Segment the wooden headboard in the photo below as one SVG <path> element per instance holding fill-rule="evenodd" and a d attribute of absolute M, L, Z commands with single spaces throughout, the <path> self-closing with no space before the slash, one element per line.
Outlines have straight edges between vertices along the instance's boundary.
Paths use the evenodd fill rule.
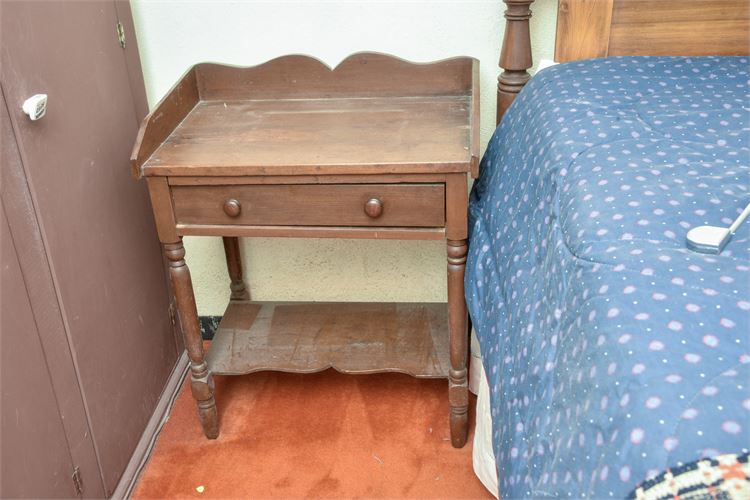
<path fill-rule="evenodd" d="M 555 59 L 559 62 L 616 55 L 681 55 L 688 56 L 711 55 L 747 55 L 750 41 L 750 1 L 741 0 L 560 0 L 558 6 Z"/>
<path fill-rule="evenodd" d="M 555 61 L 564 62 L 582 59 L 620 55 L 665 55 L 688 56 L 711 55 L 750 55 L 750 0 L 558 0 Z M 506 30 L 499 66 L 504 69 L 498 79 L 498 95 L 497 122 L 529 78 L 528 69 L 532 66 L 529 21 L 531 17 L 530 6 L 534 0 L 503 0 L 507 5 L 506 16 Z"/>

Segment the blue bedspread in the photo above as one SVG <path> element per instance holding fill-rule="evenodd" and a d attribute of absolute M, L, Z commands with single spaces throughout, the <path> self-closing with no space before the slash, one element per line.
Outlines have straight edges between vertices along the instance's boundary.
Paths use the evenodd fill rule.
<path fill-rule="evenodd" d="M 750 134 L 748 58 L 652 58 L 599 59 L 559 65 L 539 72 L 519 95 L 489 144 L 470 201 L 470 246 L 465 289 L 490 385 L 494 448 L 502 498 L 569 496 L 593 498 L 625 497 L 636 484 L 665 468 L 719 453 L 750 449 L 750 258 L 750 220 L 745 223 L 721 255 L 698 254 L 685 249 L 687 230 L 698 225 L 728 226 L 750 200 Z"/>

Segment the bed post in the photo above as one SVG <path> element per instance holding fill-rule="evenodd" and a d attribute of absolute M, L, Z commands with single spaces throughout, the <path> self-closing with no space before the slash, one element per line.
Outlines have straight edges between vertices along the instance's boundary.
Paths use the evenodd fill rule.
<path fill-rule="evenodd" d="M 500 68 L 504 70 L 498 77 L 498 86 L 496 123 L 499 124 L 504 114 L 517 95 L 530 78 L 527 69 L 532 66 L 532 60 L 529 21 L 532 15 L 530 7 L 534 0 L 503 0 L 507 5 L 507 10 L 505 11 L 506 25 L 499 64 Z"/>

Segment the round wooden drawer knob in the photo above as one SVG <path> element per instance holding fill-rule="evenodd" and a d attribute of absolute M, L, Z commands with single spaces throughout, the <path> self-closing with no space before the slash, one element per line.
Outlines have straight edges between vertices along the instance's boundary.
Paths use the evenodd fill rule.
<path fill-rule="evenodd" d="M 382 215 L 383 209 L 383 204 L 380 200 L 376 198 L 372 198 L 367 201 L 365 205 L 364 210 L 367 215 L 372 218 L 377 218 Z"/>
<path fill-rule="evenodd" d="M 231 217 L 236 217 L 240 215 L 241 211 L 241 206 L 240 202 L 236 199 L 228 199 L 224 204 L 223 209 L 226 214 Z"/>

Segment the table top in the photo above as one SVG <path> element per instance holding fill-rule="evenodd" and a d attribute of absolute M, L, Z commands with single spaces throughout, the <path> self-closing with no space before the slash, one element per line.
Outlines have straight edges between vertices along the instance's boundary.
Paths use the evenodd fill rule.
<path fill-rule="evenodd" d="M 201 70 L 210 74 L 202 78 L 200 72 L 186 75 L 143 124 L 133 156 L 138 175 L 186 176 L 299 175 L 468 172 L 478 162 L 478 103 L 475 76 L 462 74 L 474 69 L 472 64 L 459 65 L 454 62 L 476 62 L 465 57 L 434 64 L 446 83 L 433 79 L 446 90 L 429 87 L 425 65 L 418 65 L 381 55 L 359 54 L 342 63 L 343 70 L 325 68 L 319 76 L 298 77 L 306 89 L 319 85 L 320 91 L 300 91 L 289 74 L 294 68 L 309 65 L 309 58 L 287 55 L 286 65 L 266 63 L 267 67 L 239 68 L 209 65 Z M 383 72 L 391 72 L 393 78 L 403 80 L 403 90 L 399 91 L 398 83 L 389 84 Z M 262 82 L 264 74 L 246 73 L 257 68 L 271 74 L 265 87 Z M 276 88 L 289 88 L 278 95 L 268 94 L 271 83 Z M 450 71 L 456 71 L 456 78 L 450 80 Z M 464 91 L 455 82 L 468 86 Z M 347 64 L 358 71 L 347 70 Z"/>
<path fill-rule="evenodd" d="M 410 97 L 240 101 L 229 102 L 219 101 L 200 102 L 170 135 L 144 165 L 144 171 L 160 171 L 169 175 L 203 175 L 220 167 L 224 176 L 238 173 L 273 174 L 280 171 L 317 172 L 322 167 L 350 172 L 353 168 L 394 165 L 413 169 L 421 166 L 430 167 L 433 173 L 442 167 L 447 171 L 466 170 L 471 159 L 470 146 L 470 98 L 466 96 Z"/>

